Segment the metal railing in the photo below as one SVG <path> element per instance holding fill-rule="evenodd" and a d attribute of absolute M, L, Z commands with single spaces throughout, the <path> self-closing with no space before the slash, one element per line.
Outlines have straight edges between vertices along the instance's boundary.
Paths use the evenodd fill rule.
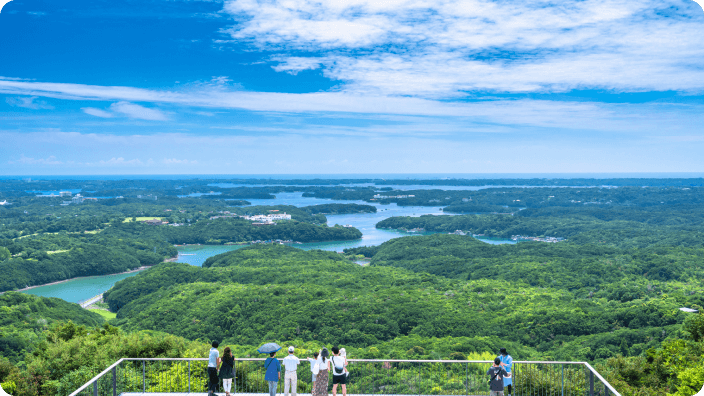
<path fill-rule="evenodd" d="M 354 395 L 462 395 L 468 396 L 489 395 L 489 390 L 487 370 L 491 367 L 492 361 L 433 360 L 390 360 L 348 359 L 347 394 Z M 144 393 L 206 393 L 208 384 L 207 358 L 125 358 L 119 360 L 79 388 L 68 396 L 97 396 L 140 395 Z M 587 362 L 514 361 L 512 369 L 512 396 L 621 396 L 618 392 Z M 231 394 L 268 394 L 268 384 L 264 379 L 264 359 L 249 358 L 235 360 L 235 377 L 232 383 Z M 297 371 L 298 382 L 297 391 L 304 394 L 311 393 L 312 387 L 310 365 L 302 358 Z M 284 393 L 284 376 L 282 372 L 278 385 L 277 393 Z M 328 390 L 332 388 L 332 381 L 328 380 Z M 220 380 L 220 393 L 224 393 Z"/>

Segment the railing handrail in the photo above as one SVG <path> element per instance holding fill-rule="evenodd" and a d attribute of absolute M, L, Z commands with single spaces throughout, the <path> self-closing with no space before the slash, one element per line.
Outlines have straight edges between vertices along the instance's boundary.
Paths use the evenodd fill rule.
<path fill-rule="evenodd" d="M 434 360 L 412 359 L 349 359 L 348 357 L 347 361 L 352 362 L 378 362 L 401 363 L 489 363 L 493 363 L 493 360 Z M 208 358 L 124 358 L 121 360 L 132 361 L 208 361 Z M 514 360 L 513 363 L 528 364 L 559 364 L 582 365 L 588 365 L 588 362 L 570 361 L 524 361 Z M 265 361 L 267 358 L 234 358 L 235 361 Z M 308 361 L 299 357 L 302 362 Z M 278 360 L 283 360 L 284 358 L 279 357 Z M 589 366 L 592 371 L 595 370 Z"/>
<path fill-rule="evenodd" d="M 91 384 L 95 381 L 96 381 L 101 377 L 106 374 L 115 367 L 121 363 L 126 359 L 122 358 L 124 359 L 120 359 L 116 362 L 94 377 L 78 389 L 69 395 L 69 396 L 73 396 L 78 394 L 85 389 Z"/>
<path fill-rule="evenodd" d="M 122 358 L 117 361 L 87 382 L 82 386 L 68 396 L 76 396 L 85 389 L 124 361 L 208 361 L 208 358 Z M 405 359 L 347 359 L 351 362 L 369 362 L 392 363 L 474 363 L 489 364 L 494 362 L 487 360 L 425 360 L 415 359 L 411 360 Z M 553 361 L 518 361 L 514 360 L 513 364 L 558 364 L 583 365 L 595 376 L 600 380 L 602 384 L 612 392 L 614 396 L 621 396 L 589 363 L 585 362 Z M 264 361 L 266 358 L 236 358 L 235 361 Z M 278 359 L 283 361 L 283 358 Z"/>
<path fill-rule="evenodd" d="M 596 371 L 589 363 L 585 362 L 584 361 L 584 365 L 601 381 L 604 386 L 608 387 L 610 391 L 612 391 L 615 395 L 620 396 L 621 396 L 619 392 L 618 392 Z"/>

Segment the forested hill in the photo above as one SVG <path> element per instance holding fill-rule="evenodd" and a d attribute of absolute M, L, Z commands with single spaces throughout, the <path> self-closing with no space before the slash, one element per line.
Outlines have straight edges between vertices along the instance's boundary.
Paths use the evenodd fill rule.
<path fill-rule="evenodd" d="M 537 242 L 526 242 L 515 244 L 491 245 L 467 236 L 438 234 L 434 235 L 392 239 L 377 248 L 371 260 L 371 266 L 391 266 L 463 280 L 486 279 L 502 280 L 518 284 L 565 289 L 582 298 L 595 295 L 624 302 L 648 296 L 645 283 L 674 281 L 684 283 L 704 277 L 704 250 L 663 247 L 648 249 L 621 249 L 598 245 L 552 244 Z M 704 305 L 704 295 L 686 300 L 690 303 Z"/>
<path fill-rule="evenodd" d="M 111 274 L 118 273 L 144 266 L 150 266 L 161 262 L 167 257 L 175 256 L 177 252 L 173 246 L 163 241 L 144 238 L 140 239 L 112 237 L 102 233 L 92 234 L 88 233 L 74 234 L 61 233 L 35 235 L 14 239 L 0 239 L 0 292 L 53 282 L 76 277 Z M 3 252 L 9 257 L 3 257 Z"/>
<path fill-rule="evenodd" d="M 338 226 L 331 227 L 294 221 L 283 221 L 273 225 L 254 226 L 251 221 L 234 218 L 222 218 L 209 221 L 200 221 L 194 224 L 176 227 L 164 226 L 152 226 L 134 222 L 118 224 L 103 231 L 103 235 L 121 237 L 131 237 L 138 236 L 150 239 L 163 240 L 175 244 L 223 244 L 229 242 L 247 242 L 259 240 L 290 240 L 298 242 L 311 242 L 360 239 L 362 235 L 360 231 L 355 228 Z"/>
<path fill-rule="evenodd" d="M 668 218 L 644 214 L 642 210 L 622 208 L 613 212 L 609 210 L 588 211 L 591 215 L 587 216 L 577 210 L 575 214 L 563 213 L 557 210 L 557 216 L 543 215 L 542 210 L 531 211 L 524 216 L 520 213 L 515 215 L 467 215 L 449 216 L 391 217 L 377 223 L 376 228 L 397 229 L 407 229 L 422 228 L 426 231 L 447 233 L 461 230 L 470 233 L 502 238 L 509 238 L 513 236 L 538 236 L 561 237 L 578 244 L 600 244 L 623 248 L 640 248 L 652 246 L 669 246 L 704 247 L 704 211 L 700 209 L 691 213 L 676 212 Z"/>
<path fill-rule="evenodd" d="M 42 339 L 42 332 L 57 321 L 66 321 L 70 320 L 75 323 L 93 327 L 103 323 L 104 319 L 98 314 L 86 310 L 75 304 L 67 302 L 58 298 L 48 298 L 13 292 L 8 292 L 0 295 L 0 357 L 4 357 L 13 362 L 21 361 L 26 352 L 31 352 L 35 343 Z"/>
<path fill-rule="evenodd" d="M 273 245 L 249 247 L 218 256 L 207 269 L 172 263 L 161 264 L 117 284 L 104 298 L 119 315 L 115 323 L 128 330 L 159 330 L 193 339 L 219 339 L 238 344 L 255 344 L 264 339 L 312 341 L 363 348 L 404 336 L 437 337 L 494 337 L 536 349 L 539 356 L 559 359 L 582 360 L 604 359 L 623 352 L 622 340 L 626 339 L 626 354 L 637 355 L 677 332 L 686 314 L 676 309 L 682 305 L 702 302 L 696 286 L 677 281 L 652 281 L 627 269 L 612 276 L 604 276 L 618 266 L 637 267 L 638 263 L 620 263 L 614 257 L 577 270 L 580 262 L 560 261 L 552 265 L 561 271 L 552 283 L 551 268 L 543 259 L 505 255 L 502 259 L 520 262 L 516 269 L 497 268 L 495 258 L 475 261 L 490 272 L 484 279 L 429 274 L 432 268 L 419 272 L 378 264 L 366 267 L 332 257 L 333 252 L 305 251 Z M 471 248 L 471 244 L 453 247 L 450 240 L 434 236 L 402 238 L 410 242 L 402 251 L 427 239 L 429 246 L 438 241 L 435 251 Z M 521 266 L 536 277 L 538 286 L 522 279 Z M 580 277 L 572 282 L 568 274 L 578 270 Z M 455 259 L 454 264 L 472 259 Z M 577 283 L 589 280 L 587 287 Z"/>

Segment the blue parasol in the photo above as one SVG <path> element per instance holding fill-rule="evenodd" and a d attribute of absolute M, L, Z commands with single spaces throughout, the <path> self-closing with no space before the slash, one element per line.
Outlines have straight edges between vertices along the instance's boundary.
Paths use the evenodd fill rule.
<path fill-rule="evenodd" d="M 276 352 L 282 349 L 282 347 L 275 343 L 268 343 L 261 346 L 261 347 L 257 349 L 257 352 L 264 354 L 265 353 L 269 353 Z"/>

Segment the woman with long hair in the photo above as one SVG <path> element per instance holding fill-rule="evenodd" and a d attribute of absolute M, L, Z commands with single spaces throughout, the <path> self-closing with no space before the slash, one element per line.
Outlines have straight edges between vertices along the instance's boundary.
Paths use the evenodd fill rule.
<path fill-rule="evenodd" d="M 329 377 L 330 360 L 328 359 L 329 355 L 327 348 L 323 348 L 320 352 L 317 359 L 316 363 L 318 366 L 319 370 L 316 376 L 316 380 L 312 392 L 312 396 L 327 396 L 328 383 Z"/>
<path fill-rule="evenodd" d="M 230 396 L 230 392 L 232 384 L 233 378 L 235 377 L 234 366 L 234 358 L 231 351 L 231 347 L 226 347 L 224 350 L 223 355 L 221 359 L 222 364 L 220 370 L 219 377 L 223 382 L 223 387 L 226 393 L 226 396 Z"/>

